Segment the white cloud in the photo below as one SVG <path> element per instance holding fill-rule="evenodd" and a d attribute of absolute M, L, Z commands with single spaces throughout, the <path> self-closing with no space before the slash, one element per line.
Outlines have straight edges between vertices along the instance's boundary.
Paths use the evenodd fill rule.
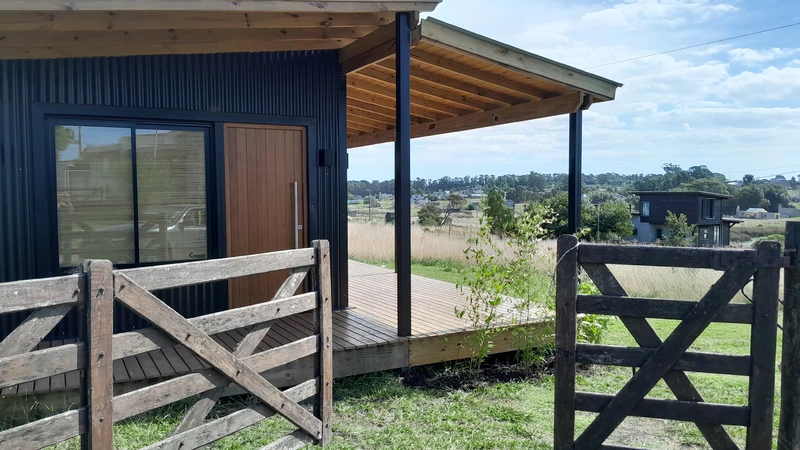
<path fill-rule="evenodd" d="M 748 48 L 737 48 L 729 51 L 728 53 L 731 58 L 731 61 L 740 62 L 747 64 L 752 64 L 762 62 L 767 62 L 779 59 L 784 59 L 796 54 L 800 53 L 800 49 L 790 49 L 774 48 L 759 50 Z"/>
<path fill-rule="evenodd" d="M 746 71 L 731 77 L 720 84 L 717 91 L 720 97 L 732 100 L 758 102 L 766 100 L 782 100 L 797 101 L 800 97 L 800 67 L 788 67 L 781 69 L 771 66 L 758 73 Z"/>

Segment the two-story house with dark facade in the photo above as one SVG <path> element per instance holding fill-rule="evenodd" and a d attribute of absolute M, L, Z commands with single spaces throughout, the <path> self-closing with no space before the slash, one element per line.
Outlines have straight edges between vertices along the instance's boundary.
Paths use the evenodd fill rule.
<path fill-rule="evenodd" d="M 675 192 L 639 191 L 633 193 L 639 196 L 639 211 L 631 216 L 634 227 L 634 238 L 640 242 L 653 242 L 663 239 L 671 233 L 666 224 L 667 213 L 670 211 L 677 215 L 685 214 L 688 223 L 696 225 L 695 233 L 693 237 L 696 246 L 709 247 L 729 246 L 730 242 L 730 228 L 741 221 L 722 217 L 722 202 L 732 197 L 728 195 L 716 193 L 698 191 L 694 192 Z"/>

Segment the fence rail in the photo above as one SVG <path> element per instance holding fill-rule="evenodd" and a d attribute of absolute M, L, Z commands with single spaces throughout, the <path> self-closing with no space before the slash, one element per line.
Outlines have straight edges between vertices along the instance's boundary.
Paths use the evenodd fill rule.
<path fill-rule="evenodd" d="M 747 449 L 771 448 L 774 403 L 776 342 L 780 269 L 788 265 L 778 243 L 764 241 L 754 250 L 733 250 L 581 244 L 574 236 L 562 236 L 558 242 L 556 321 L 556 375 L 554 448 L 559 449 L 585 449 L 618 448 L 604 443 L 627 416 L 635 416 L 694 422 L 713 449 L 738 449 L 723 425 L 747 427 Z M 630 297 L 608 268 L 608 264 L 682 267 L 725 271 L 700 301 Z M 601 314 L 618 316 L 640 347 L 621 347 L 577 343 L 576 320 L 578 314 Z M 716 354 L 688 351 L 691 345 L 713 321 L 740 324 L 750 327 L 751 342 L 749 355 Z M 686 371 L 749 377 L 748 406 L 708 404 L 688 378 Z M 618 394 L 612 395 L 576 391 L 575 380 L 577 363 L 623 366 L 639 368 Z M 646 319 L 671 319 L 680 321 L 670 336 L 662 341 Z M 755 278 L 752 305 L 729 304 L 731 300 L 751 278 Z M 646 399 L 646 395 L 662 378 L 675 396 L 675 400 Z M 580 268 L 600 290 L 601 295 L 579 295 L 577 290 Z M 575 411 L 595 412 L 597 416 L 579 436 L 575 437 Z"/>
<path fill-rule="evenodd" d="M 0 343 L 0 389 L 80 369 L 83 376 L 81 386 L 82 400 L 79 408 L 0 432 L 0 448 L 39 449 L 80 435 L 84 448 L 108 449 L 113 447 L 113 423 L 192 396 L 201 396 L 169 437 L 146 448 L 199 448 L 278 413 L 298 427 L 298 431 L 273 443 L 274 448 L 296 448 L 312 441 L 324 446 L 331 438 L 332 384 L 332 337 L 329 246 L 327 241 L 314 241 L 313 248 L 233 258 L 115 271 L 109 261 L 89 260 L 82 265 L 80 274 L 48 279 L 0 284 L 0 313 L 33 310 L 28 318 Z M 153 290 L 224 280 L 289 269 L 290 273 L 271 301 L 187 320 L 153 295 Z M 165 380 L 122 395 L 113 396 L 113 361 L 178 344 L 188 348 L 211 367 Z M 314 335 L 259 353 L 254 353 L 275 320 L 307 312 L 314 314 Z M 77 343 L 32 351 L 75 305 L 80 305 L 86 317 L 85 337 Z M 267 382 L 262 373 L 311 355 L 318 357 L 313 378 L 283 392 Z M 153 328 L 113 335 L 113 301 L 119 301 L 153 324 Z M 260 400 L 259 404 L 206 423 L 206 417 L 220 397 L 248 393 Z M 246 329 L 245 336 L 231 353 L 210 336 L 235 329 Z M 310 273 L 313 291 L 295 295 Z M 314 412 L 308 411 L 298 403 L 314 397 Z"/>

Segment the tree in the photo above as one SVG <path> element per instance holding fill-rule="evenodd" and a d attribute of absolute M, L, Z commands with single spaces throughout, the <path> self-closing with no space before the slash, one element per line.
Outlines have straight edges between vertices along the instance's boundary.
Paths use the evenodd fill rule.
<path fill-rule="evenodd" d="M 676 216 L 672 211 L 668 211 L 665 224 L 671 231 L 665 240 L 666 245 L 677 247 L 687 247 L 692 245 L 693 241 L 692 235 L 695 229 L 695 225 L 688 224 L 687 217 L 683 214 Z"/>
<path fill-rule="evenodd" d="M 766 185 L 763 190 L 763 194 L 765 198 L 769 203 L 766 209 L 772 212 L 777 212 L 779 205 L 788 206 L 791 202 L 791 200 L 787 190 L 784 187 L 776 185 Z"/>
<path fill-rule="evenodd" d="M 466 199 L 459 194 L 455 193 L 451 193 L 447 198 L 449 204 L 448 207 L 452 210 L 460 210 L 466 203 Z"/>
<path fill-rule="evenodd" d="M 608 202 L 599 206 L 600 222 L 600 240 L 612 240 L 624 238 L 633 235 L 634 226 L 631 221 L 630 206 L 622 202 Z M 584 226 L 588 227 L 590 222 L 586 216 L 586 209 L 582 214 L 584 222 Z"/>
<path fill-rule="evenodd" d="M 583 237 L 592 240 L 597 239 L 598 219 L 599 212 L 599 222 L 600 240 L 607 240 L 624 238 L 633 234 L 629 204 L 622 202 L 609 202 L 599 206 L 599 211 L 594 207 L 586 204 L 582 204 L 581 218 L 585 233 Z M 561 193 L 551 198 L 544 200 L 537 204 L 526 205 L 526 211 L 532 211 L 536 206 L 541 207 L 550 214 L 543 223 L 542 226 L 549 237 L 554 238 L 566 233 L 568 229 L 568 193 Z"/>
<path fill-rule="evenodd" d="M 769 201 L 765 198 L 764 193 L 758 185 L 751 184 L 744 187 L 738 191 L 733 199 L 736 205 L 742 209 L 755 208 L 764 208 L 769 206 Z"/>
<path fill-rule="evenodd" d="M 755 179 L 754 175 L 750 174 L 746 174 L 743 178 L 743 186 L 745 186 L 749 185 L 753 183 Z"/>
<path fill-rule="evenodd" d="M 431 203 L 429 203 L 418 212 L 418 221 L 420 225 L 427 227 L 445 225 L 449 219 L 445 219 L 441 209 L 437 206 Z"/>
<path fill-rule="evenodd" d="M 495 234 L 501 234 L 513 230 L 514 224 L 514 211 L 510 208 L 506 206 L 503 194 L 497 189 L 493 189 L 488 195 L 486 200 L 485 213 L 488 219 L 491 232 Z"/>
<path fill-rule="evenodd" d="M 367 205 L 371 207 L 379 207 L 380 205 L 379 201 L 375 198 L 371 196 L 368 196 L 370 197 L 366 197 L 363 201 L 363 204 Z"/>

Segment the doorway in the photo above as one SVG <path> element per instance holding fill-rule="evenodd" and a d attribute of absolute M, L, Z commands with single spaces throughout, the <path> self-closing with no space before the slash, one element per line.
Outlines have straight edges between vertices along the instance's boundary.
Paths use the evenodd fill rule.
<path fill-rule="evenodd" d="M 226 124 L 224 128 L 225 157 L 226 232 L 227 256 L 232 257 L 307 247 L 307 151 L 306 128 L 302 127 L 236 124 Z M 289 272 L 277 272 L 229 281 L 229 308 L 236 308 L 269 301 Z"/>

